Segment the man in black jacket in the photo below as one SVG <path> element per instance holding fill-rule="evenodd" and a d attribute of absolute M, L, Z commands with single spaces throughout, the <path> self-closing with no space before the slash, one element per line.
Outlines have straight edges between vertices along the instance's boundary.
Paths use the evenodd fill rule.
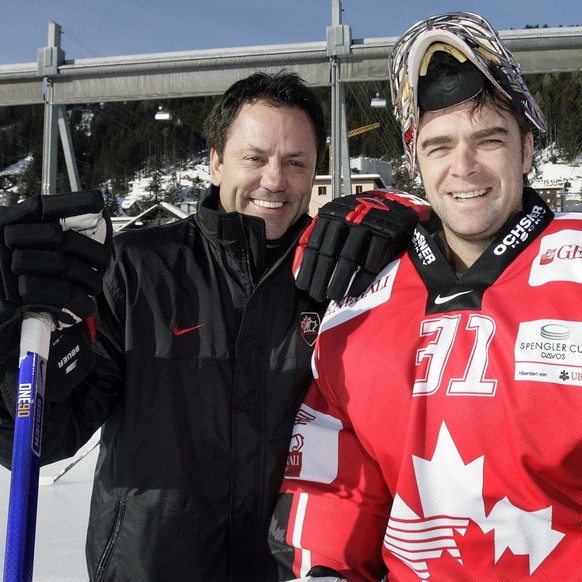
<path fill-rule="evenodd" d="M 326 134 L 323 112 L 313 93 L 294 74 L 256 74 L 233 85 L 218 102 L 205 126 L 210 153 L 212 185 L 200 202 L 195 216 L 176 223 L 117 235 L 113 240 L 113 258 L 103 280 L 103 292 L 97 296 L 96 341 L 89 347 L 85 323 L 53 335 L 53 349 L 75 356 L 74 381 L 54 365 L 47 377 L 43 464 L 70 456 L 101 427 L 101 443 L 93 490 L 87 541 L 87 558 L 90 580 L 124 582 L 276 580 L 276 568 L 267 548 L 267 532 L 285 462 L 294 415 L 310 379 L 310 358 L 324 304 L 295 287 L 292 271 L 293 255 L 299 239 L 311 220 L 306 213 L 318 163 L 326 151 Z M 6 406 L 0 400 L 0 454 L 3 464 L 10 466 L 14 390 L 17 361 L 13 350 L 4 357 L 2 391 Z M 57 321 L 65 319 L 62 309 L 52 309 Z M 404 222 L 411 231 L 414 220 L 405 212 Z"/>

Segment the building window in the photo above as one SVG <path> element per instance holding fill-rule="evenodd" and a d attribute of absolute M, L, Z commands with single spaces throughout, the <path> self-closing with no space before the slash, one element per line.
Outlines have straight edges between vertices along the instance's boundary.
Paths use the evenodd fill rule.
<path fill-rule="evenodd" d="M 327 194 L 327 187 L 325 186 L 318 186 L 318 194 L 319 196 L 323 196 Z"/>
<path fill-rule="evenodd" d="M 363 191 L 363 186 L 361 185 L 356 185 L 355 188 L 355 194 L 361 194 Z"/>

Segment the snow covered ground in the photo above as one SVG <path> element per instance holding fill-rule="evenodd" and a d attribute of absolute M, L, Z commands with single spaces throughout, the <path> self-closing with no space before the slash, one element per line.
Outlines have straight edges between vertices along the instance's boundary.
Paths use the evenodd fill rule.
<path fill-rule="evenodd" d="M 211 180 L 208 163 L 192 163 L 181 169 L 174 169 L 170 174 L 164 175 L 161 179 L 161 185 L 163 189 L 167 189 L 173 185 L 178 187 L 181 191 L 183 200 L 188 199 L 190 191 L 194 185 L 198 185 L 198 187 L 205 188 L 209 186 Z M 129 183 L 130 189 L 129 193 L 121 201 L 121 211 L 127 211 L 134 203 L 151 198 L 151 193 L 149 189 L 149 185 L 152 181 L 151 177 L 145 176 L 139 176 Z"/>
<path fill-rule="evenodd" d="M 569 164 L 563 161 L 556 163 L 550 162 L 551 150 L 542 153 L 536 163 L 538 175 L 530 174 L 531 185 L 540 192 L 547 188 L 561 188 L 569 182 L 568 193 L 568 200 L 574 204 L 582 199 L 582 155 Z M 162 188 L 168 188 L 173 184 L 179 186 L 185 199 L 193 185 L 203 188 L 210 184 L 209 166 L 207 160 L 201 164 L 200 160 L 192 161 L 181 168 L 174 168 L 169 174 L 162 176 Z M 151 177 L 143 176 L 136 176 L 134 180 L 130 182 L 130 190 L 125 198 L 120 199 L 120 206 L 123 211 L 129 208 L 134 202 L 146 199 L 151 196 L 148 187 L 151 181 Z M 18 174 L 24 170 L 31 159 L 25 158 L 19 162 L 0 171 L 0 177 L 4 175 Z"/>
<path fill-rule="evenodd" d="M 88 580 L 84 550 L 91 490 L 98 449 L 95 449 L 52 485 L 39 487 L 38 509 L 33 580 L 37 582 L 82 582 Z M 0 466 L 0 571 L 4 571 L 4 561 L 9 492 L 10 488 L 10 472 Z M 68 459 L 41 468 L 41 476 L 53 476 L 70 463 L 72 459 Z M 98 439 L 98 432 L 80 451 L 88 450 Z"/>
<path fill-rule="evenodd" d="M 575 203 L 582 197 L 582 156 L 571 163 L 552 163 L 549 159 L 552 152 L 543 152 L 536 164 L 537 168 L 537 175 L 531 174 L 530 179 L 532 186 L 540 191 L 549 188 L 562 188 L 566 183 L 571 184 L 568 188 L 569 194 L 568 199 Z M 202 187 L 208 186 L 211 180 L 208 163 L 194 163 L 180 170 L 174 170 L 173 175 L 163 176 L 163 187 L 167 188 L 173 179 L 182 185 L 185 197 L 194 180 Z M 121 209 L 126 210 L 136 201 L 146 199 L 151 195 L 147 188 L 152 179 L 148 177 L 137 177 L 130 184 L 130 191 L 121 203 Z"/>
<path fill-rule="evenodd" d="M 582 155 L 578 156 L 572 163 L 553 163 L 549 160 L 550 154 L 546 152 L 536 161 L 537 173 L 537 177 L 531 172 L 529 177 L 532 187 L 542 194 L 546 188 L 557 188 L 562 189 L 567 185 L 568 193 L 565 203 L 571 208 L 577 206 L 576 211 L 582 211 L 582 206 L 580 203 L 582 200 Z"/>

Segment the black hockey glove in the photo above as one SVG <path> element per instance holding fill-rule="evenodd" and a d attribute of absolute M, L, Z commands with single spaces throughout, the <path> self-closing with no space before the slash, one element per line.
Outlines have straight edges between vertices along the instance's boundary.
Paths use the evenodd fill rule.
<path fill-rule="evenodd" d="M 47 381 L 46 402 L 58 403 L 68 398 L 72 390 L 83 380 L 93 367 L 95 362 L 93 324 L 89 325 L 89 321 L 94 318 L 90 318 L 87 322 L 69 327 L 65 329 L 52 332 L 50 340 L 50 356 L 47 363 L 47 370 L 46 375 Z M 14 358 L 3 364 L 4 381 L 0 382 L 0 417 L 3 401 L 6 412 L 5 418 L 0 419 L 0 424 L 5 423 L 5 428 L 14 429 L 13 419 L 17 410 L 18 390 L 18 361 Z M 44 407 L 44 420 L 47 421 L 50 415 L 50 407 Z"/>
<path fill-rule="evenodd" d="M 54 327 L 59 330 L 84 320 L 96 311 L 92 296 L 101 291 L 103 274 L 110 261 L 112 230 L 111 221 L 103 209 L 103 198 L 98 190 L 34 196 L 16 205 L 0 208 L 0 336 L 10 332 L 24 311 L 48 312 L 52 315 Z M 9 339 L 0 337 L 0 344 L 6 344 Z"/>
<path fill-rule="evenodd" d="M 408 246 L 414 229 L 418 221 L 426 221 L 430 216 L 430 207 L 427 202 L 415 196 L 399 190 L 373 190 L 364 193 L 339 197 L 324 205 L 301 237 L 295 254 L 293 270 L 298 288 L 308 292 L 315 300 L 322 301 L 326 298 L 339 301 L 347 295 L 354 297 L 364 292 L 382 269 Z"/>

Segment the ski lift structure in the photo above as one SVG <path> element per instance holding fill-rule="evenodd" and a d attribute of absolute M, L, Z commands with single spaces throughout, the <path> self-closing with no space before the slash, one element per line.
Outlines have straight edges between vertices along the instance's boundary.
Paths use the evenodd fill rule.
<path fill-rule="evenodd" d="M 57 145 L 60 136 L 72 191 L 81 188 L 65 105 L 76 103 L 99 102 L 132 99 L 155 99 L 221 93 L 239 76 L 255 70 L 259 64 L 267 70 L 280 68 L 282 59 L 312 85 L 319 86 L 323 84 L 331 86 L 331 144 L 333 151 L 333 197 L 351 192 L 344 86 L 351 81 L 366 80 L 385 80 L 385 60 L 396 39 L 390 38 L 352 40 L 351 26 L 342 24 L 342 0 L 332 0 L 332 25 L 326 28 L 326 41 L 261 47 L 243 47 L 239 50 L 213 50 L 133 56 L 120 58 L 66 60 L 61 44 L 61 27 L 55 22 L 49 22 L 48 45 L 38 50 L 36 62 L 17 66 L 0 67 L 0 105 L 44 103 L 43 155 L 41 192 L 45 194 L 56 191 Z M 578 27 L 563 27 L 553 29 L 502 31 L 504 38 L 521 63 L 523 72 L 531 73 L 580 71 L 582 49 L 582 30 Z M 156 113 L 156 119 L 169 121 L 171 114 L 162 107 Z M 384 106 L 385 100 L 379 94 L 371 104 L 372 108 Z"/>

